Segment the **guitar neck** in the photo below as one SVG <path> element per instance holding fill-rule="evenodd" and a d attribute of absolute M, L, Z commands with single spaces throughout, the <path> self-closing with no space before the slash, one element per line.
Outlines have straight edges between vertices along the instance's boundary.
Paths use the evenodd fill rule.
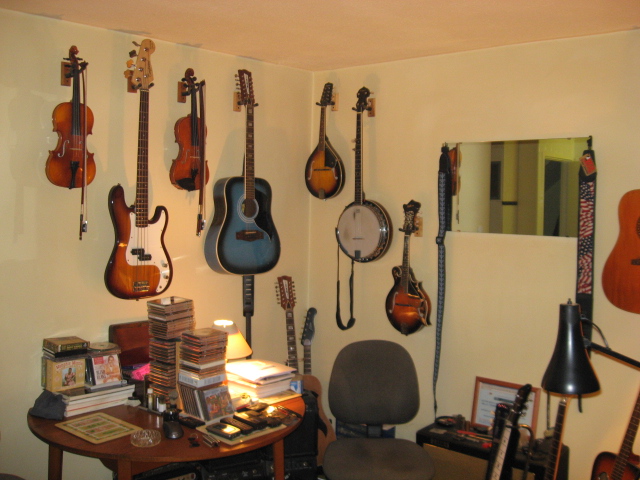
<path fill-rule="evenodd" d="M 319 134 L 318 151 L 325 151 L 326 127 L 326 106 L 321 106 L 320 127 Z"/>
<path fill-rule="evenodd" d="M 245 190 L 245 200 L 247 201 L 255 199 L 255 169 L 254 146 L 254 105 L 248 104 L 246 107 L 246 131 L 245 154 L 245 168 L 244 172 Z"/>
<path fill-rule="evenodd" d="M 621 446 L 620 452 L 616 458 L 612 471 L 612 480 L 621 480 L 632 452 L 632 448 L 634 444 L 640 420 L 640 394 L 639 392 L 636 402 L 630 421 L 630 422 Z"/>
<path fill-rule="evenodd" d="M 148 137 L 149 113 L 149 91 L 145 89 L 139 91 L 140 97 L 139 120 L 138 151 L 137 158 L 137 171 L 136 192 L 135 205 L 136 227 L 148 227 Z"/>
<path fill-rule="evenodd" d="M 286 319 L 287 341 L 287 349 L 288 351 L 286 365 L 289 367 L 294 368 L 298 371 L 298 361 L 297 350 L 294 321 L 293 310 L 292 308 L 286 308 Z"/>
<path fill-rule="evenodd" d="M 356 125 L 355 155 L 355 172 L 354 176 L 355 180 L 355 203 L 361 205 L 364 201 L 364 196 L 362 186 L 362 112 L 357 112 Z"/>
<path fill-rule="evenodd" d="M 401 279 L 401 283 L 403 290 L 404 288 L 405 293 L 409 293 L 409 282 L 410 274 L 409 255 L 410 235 L 405 234 L 404 239 L 403 258 Z"/>
<path fill-rule="evenodd" d="M 311 344 L 306 342 L 303 346 L 303 373 L 306 375 L 311 375 L 312 371 L 311 364 Z"/>
<path fill-rule="evenodd" d="M 567 399 L 563 398 L 559 403 L 555 426 L 550 449 L 545 470 L 544 480 L 555 480 L 556 478 L 558 466 L 558 461 L 562 443 L 563 426 L 567 403 Z"/>

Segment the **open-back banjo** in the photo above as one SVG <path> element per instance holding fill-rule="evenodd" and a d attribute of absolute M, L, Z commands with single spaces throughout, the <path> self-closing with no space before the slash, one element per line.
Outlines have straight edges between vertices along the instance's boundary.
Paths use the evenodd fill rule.
<path fill-rule="evenodd" d="M 339 246 L 344 253 L 355 261 L 364 263 L 375 260 L 380 257 L 387 251 L 391 238 L 390 218 L 384 208 L 379 204 L 371 200 L 366 200 L 362 187 L 362 113 L 368 109 L 368 99 L 370 92 L 369 88 L 363 87 L 357 93 L 358 100 L 354 109 L 357 113 L 357 118 L 355 156 L 355 201 L 348 205 L 340 216 L 336 230 L 336 235 Z"/>

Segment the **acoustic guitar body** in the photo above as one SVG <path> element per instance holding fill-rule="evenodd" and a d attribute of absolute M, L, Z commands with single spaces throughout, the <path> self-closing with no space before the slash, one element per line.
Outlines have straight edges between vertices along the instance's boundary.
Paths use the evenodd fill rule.
<path fill-rule="evenodd" d="M 618 210 L 620 227 L 618 239 L 604 266 L 602 277 L 603 290 L 609 301 L 620 309 L 634 313 L 640 313 L 640 190 L 633 190 L 626 193 L 620 201 Z"/>
<path fill-rule="evenodd" d="M 342 251 L 355 261 L 364 263 L 375 260 L 383 255 L 387 250 L 391 240 L 390 219 L 384 208 L 376 202 L 370 200 L 366 200 L 361 203 L 353 202 L 345 208 L 339 219 L 336 231 L 337 240 Z"/>
<path fill-rule="evenodd" d="M 329 141 L 325 136 L 324 145 L 324 150 L 319 144 L 310 156 L 305 167 L 305 179 L 306 185 L 310 193 L 314 196 L 321 199 L 327 199 L 338 195 L 344 186 L 344 167 L 341 159 Z"/>
<path fill-rule="evenodd" d="M 142 227 L 136 225 L 136 217 L 134 209 L 127 206 L 125 201 L 123 188 L 119 185 L 115 185 L 109 193 L 109 208 L 115 232 L 115 240 L 114 247 L 106 268 L 104 278 L 106 286 L 110 293 L 119 298 L 126 299 L 139 299 L 162 294 L 170 285 L 172 278 L 172 267 L 170 258 L 164 244 L 164 236 L 168 220 L 168 213 L 166 208 L 162 206 L 156 207 L 153 218 Z"/>
<path fill-rule="evenodd" d="M 385 310 L 388 318 L 393 327 L 404 335 L 408 335 L 412 333 L 416 332 L 426 325 L 430 325 L 429 316 L 430 318 L 431 305 L 430 300 L 426 292 L 422 287 L 422 283 L 417 281 L 412 269 L 410 269 L 410 276 L 408 284 L 409 288 L 406 292 L 402 285 L 402 271 L 401 267 L 397 266 L 392 269 L 392 275 L 394 278 L 394 285 L 387 296 L 385 304 Z"/>
<path fill-rule="evenodd" d="M 243 275 L 251 275 L 267 272 L 276 266 L 280 256 L 280 240 L 270 212 L 271 202 L 271 187 L 265 179 L 255 178 L 255 196 L 256 212 L 249 216 L 245 214 L 245 178 L 241 176 L 219 179 L 214 186 L 214 217 L 205 241 L 205 257 L 210 268 L 220 273 Z"/>
<path fill-rule="evenodd" d="M 638 480 L 640 477 L 640 469 L 636 466 L 629 462 L 627 462 L 619 472 L 616 469 L 615 464 L 617 456 L 610 452 L 601 452 L 597 457 L 593 465 L 591 480 Z"/>

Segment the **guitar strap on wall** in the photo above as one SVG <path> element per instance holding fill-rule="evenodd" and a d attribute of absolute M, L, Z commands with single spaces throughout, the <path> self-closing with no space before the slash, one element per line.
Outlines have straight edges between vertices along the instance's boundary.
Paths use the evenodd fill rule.
<path fill-rule="evenodd" d="M 451 230 L 451 206 L 452 202 L 451 171 L 451 165 L 448 146 L 445 143 L 441 150 L 441 154 L 439 162 L 438 181 L 438 206 L 439 226 L 438 235 L 435 240 L 438 246 L 438 276 L 437 303 L 436 326 L 436 339 L 433 378 L 434 413 L 437 418 L 437 408 L 436 389 L 438 377 L 441 348 L 441 341 L 445 298 L 446 276 L 446 251 L 444 242 L 446 231 Z"/>
<path fill-rule="evenodd" d="M 340 308 L 340 249 L 338 245 L 337 258 L 337 296 L 336 319 L 338 327 L 342 330 L 350 329 L 354 325 L 356 320 L 353 315 L 353 295 L 354 273 L 354 259 L 351 260 L 351 273 L 349 281 L 350 303 L 350 317 L 348 321 L 346 327 L 341 319 Z"/>
<path fill-rule="evenodd" d="M 588 149 L 584 151 L 580 161 L 581 167 L 579 173 L 579 219 L 577 263 L 576 303 L 580 305 L 582 319 L 586 319 L 592 322 L 593 298 L 593 274 L 595 219 L 596 182 L 597 174 L 594 151 L 592 149 L 592 139 L 591 135 L 588 139 Z M 583 322 L 583 335 L 591 340 L 591 327 L 589 322 Z"/>

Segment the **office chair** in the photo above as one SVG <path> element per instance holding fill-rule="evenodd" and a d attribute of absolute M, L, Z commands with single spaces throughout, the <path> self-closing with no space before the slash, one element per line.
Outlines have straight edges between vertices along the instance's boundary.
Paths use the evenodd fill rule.
<path fill-rule="evenodd" d="M 381 340 L 369 340 L 351 343 L 340 351 L 334 363 L 328 389 L 329 404 L 331 411 L 337 420 L 349 424 L 366 424 L 368 438 L 341 438 L 329 444 L 326 450 L 323 463 L 324 473 L 329 480 L 428 480 L 433 478 L 435 472 L 432 460 L 427 452 L 420 446 L 409 440 L 390 438 L 381 438 L 383 424 L 402 424 L 408 422 L 417 414 L 419 407 L 418 378 L 412 358 L 402 346 L 393 342 Z"/>

